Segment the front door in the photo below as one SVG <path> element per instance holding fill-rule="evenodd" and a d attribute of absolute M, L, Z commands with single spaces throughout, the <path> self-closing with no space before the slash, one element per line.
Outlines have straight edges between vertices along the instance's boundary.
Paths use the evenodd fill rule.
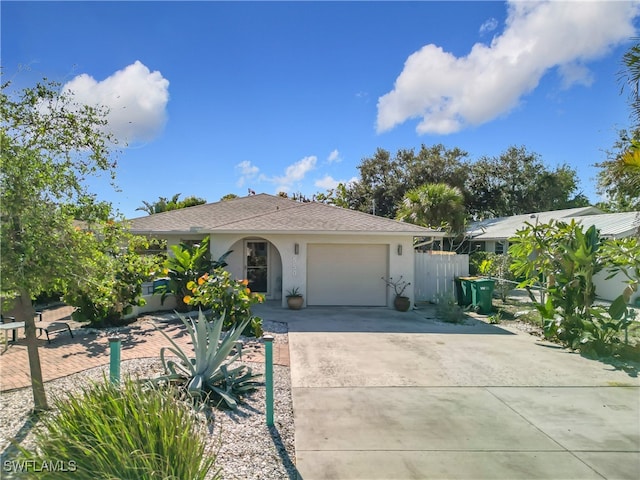
<path fill-rule="evenodd" d="M 266 294 L 268 291 L 268 242 L 262 241 L 247 241 L 245 249 L 246 255 L 246 277 L 249 281 L 248 286 L 252 292 L 262 293 Z"/>

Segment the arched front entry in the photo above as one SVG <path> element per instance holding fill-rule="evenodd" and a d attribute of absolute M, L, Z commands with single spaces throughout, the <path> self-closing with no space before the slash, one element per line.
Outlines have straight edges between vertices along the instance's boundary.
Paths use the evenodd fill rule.
<path fill-rule="evenodd" d="M 226 268 L 236 279 L 247 279 L 252 292 L 264 294 L 267 300 L 282 300 L 282 276 L 283 272 L 281 255 L 277 247 L 270 241 L 262 237 L 248 236 L 222 242 L 212 243 L 212 253 L 219 256 L 229 250 L 233 251 L 226 259 L 228 264 Z M 221 254 L 218 249 L 224 245 L 229 245 Z"/>

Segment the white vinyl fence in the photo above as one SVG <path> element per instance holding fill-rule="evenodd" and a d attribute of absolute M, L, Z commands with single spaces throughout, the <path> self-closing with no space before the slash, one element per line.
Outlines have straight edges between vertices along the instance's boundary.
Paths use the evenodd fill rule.
<path fill-rule="evenodd" d="M 454 278 L 460 276 L 468 276 L 469 272 L 469 254 L 451 254 L 436 252 L 427 252 L 415 251 L 415 301 L 427 301 L 434 302 L 439 295 L 450 295 L 455 296 L 455 291 Z"/>

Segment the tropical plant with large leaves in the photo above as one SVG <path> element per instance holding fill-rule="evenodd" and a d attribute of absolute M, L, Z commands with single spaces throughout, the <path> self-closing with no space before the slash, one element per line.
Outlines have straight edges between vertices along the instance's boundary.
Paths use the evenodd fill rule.
<path fill-rule="evenodd" d="M 181 315 L 179 315 L 190 337 L 194 356 L 190 355 L 179 346 L 164 331 L 160 330 L 173 346 L 160 348 L 160 358 L 165 370 L 165 375 L 154 379 L 153 383 L 166 382 L 181 384 L 192 398 L 199 400 L 212 399 L 219 406 L 223 401 L 230 409 L 236 409 L 241 396 L 256 388 L 260 383 L 255 380 L 261 376 L 252 373 L 252 369 L 246 365 L 231 366 L 239 358 L 241 351 L 236 344 L 243 330 L 249 323 L 251 319 L 247 318 L 223 334 L 224 314 L 210 323 L 200 310 L 197 320 Z M 167 353 L 173 354 L 179 361 L 167 358 Z"/>
<path fill-rule="evenodd" d="M 601 239 L 595 225 L 585 229 L 573 220 L 569 223 L 552 221 L 547 224 L 529 224 L 510 239 L 509 253 L 513 259 L 511 268 L 516 277 L 525 277 L 519 286 L 527 289 L 535 307 L 543 317 L 545 335 L 549 338 L 555 338 L 571 348 L 594 352 L 601 355 L 612 353 L 613 344 L 619 342 L 619 333 L 626 329 L 629 323 L 626 307 L 629 293 L 626 289 L 608 308 L 596 303 L 596 287 L 594 276 L 611 264 L 607 251 L 603 246 L 606 242 Z M 534 295 L 534 287 L 547 295 Z"/>
<path fill-rule="evenodd" d="M 216 261 L 211 260 L 209 251 L 210 237 L 206 236 L 201 242 L 191 245 L 185 243 L 169 246 L 172 253 L 166 260 L 164 266 L 164 273 L 168 279 L 167 283 L 158 285 L 154 293 L 161 294 L 161 300 L 163 304 L 168 294 L 175 294 L 179 310 L 185 311 L 190 308 L 184 300 L 191 292 L 188 284 L 195 281 L 206 273 L 210 273 L 216 268 L 227 266 L 225 259 L 232 251 L 227 252 Z"/>

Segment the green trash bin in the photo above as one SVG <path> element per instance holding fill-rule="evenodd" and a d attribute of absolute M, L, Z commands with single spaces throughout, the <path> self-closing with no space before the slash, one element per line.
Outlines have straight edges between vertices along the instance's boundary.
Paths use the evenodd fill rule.
<path fill-rule="evenodd" d="M 456 301 L 459 306 L 463 306 L 463 295 L 462 291 L 461 280 L 458 276 L 454 278 L 455 288 L 455 295 Z"/>
<path fill-rule="evenodd" d="M 476 279 L 471 282 L 472 300 L 472 305 L 478 309 L 478 313 L 485 314 L 490 314 L 492 311 L 492 299 L 495 283 L 495 281 L 491 279 Z"/>
<path fill-rule="evenodd" d="M 459 306 L 468 306 L 472 304 L 472 289 L 471 285 L 475 278 L 476 277 L 458 277 L 455 279 L 456 285 L 457 302 Z"/>

